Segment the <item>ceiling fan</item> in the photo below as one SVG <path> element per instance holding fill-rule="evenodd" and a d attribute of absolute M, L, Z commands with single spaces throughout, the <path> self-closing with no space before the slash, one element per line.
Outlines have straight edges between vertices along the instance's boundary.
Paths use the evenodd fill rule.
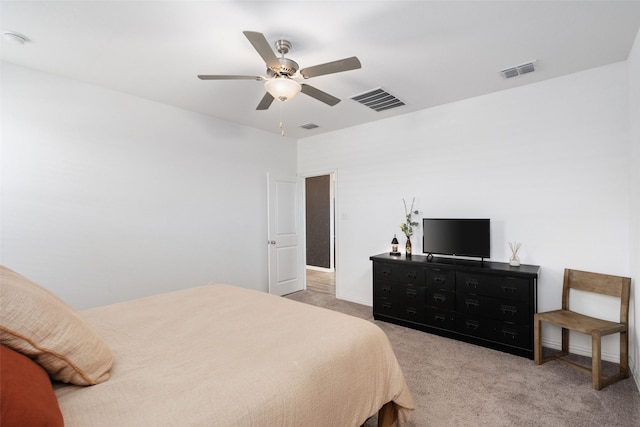
<path fill-rule="evenodd" d="M 307 84 L 297 82 L 299 78 L 307 79 L 318 76 L 336 73 L 361 68 L 361 64 L 356 56 L 317 65 L 299 70 L 299 66 L 296 62 L 285 57 L 291 48 L 291 43 L 287 40 L 280 39 L 275 42 L 275 47 L 281 58 L 277 57 L 262 33 L 250 31 L 243 31 L 244 34 L 265 62 L 267 67 L 266 73 L 269 77 L 259 76 L 237 75 L 197 75 L 200 80 L 248 80 L 265 81 L 265 88 L 266 92 L 256 109 L 265 110 L 269 108 L 274 99 L 285 101 L 294 97 L 297 93 L 301 92 L 328 105 L 333 106 L 340 102 L 340 99 Z"/>

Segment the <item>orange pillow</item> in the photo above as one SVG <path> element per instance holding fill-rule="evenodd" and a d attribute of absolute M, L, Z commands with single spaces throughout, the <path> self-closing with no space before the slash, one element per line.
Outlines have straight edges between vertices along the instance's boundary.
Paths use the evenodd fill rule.
<path fill-rule="evenodd" d="M 0 385 L 1 407 L 0 422 L 3 427 L 24 426 L 42 426 L 51 427 L 64 426 L 63 418 L 47 372 L 39 365 L 26 356 L 0 344 Z"/>

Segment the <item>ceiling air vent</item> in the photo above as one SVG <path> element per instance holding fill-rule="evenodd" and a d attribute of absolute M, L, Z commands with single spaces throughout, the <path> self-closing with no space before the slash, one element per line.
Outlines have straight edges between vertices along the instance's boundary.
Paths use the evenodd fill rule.
<path fill-rule="evenodd" d="M 305 129 L 309 130 L 320 127 L 316 124 L 312 123 L 309 123 L 299 126 L 304 129 Z"/>
<path fill-rule="evenodd" d="M 535 71 L 535 60 L 527 63 L 501 70 L 500 72 L 504 78 L 510 78 Z"/>
<path fill-rule="evenodd" d="M 350 98 L 378 112 L 398 107 L 405 105 L 406 104 L 393 95 L 381 88 L 377 88 L 362 94 L 356 95 Z"/>

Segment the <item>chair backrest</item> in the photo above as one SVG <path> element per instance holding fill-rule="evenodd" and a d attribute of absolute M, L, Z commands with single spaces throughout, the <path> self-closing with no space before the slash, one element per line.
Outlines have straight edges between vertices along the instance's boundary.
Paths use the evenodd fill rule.
<path fill-rule="evenodd" d="M 628 317 L 631 279 L 627 277 L 623 277 L 569 269 L 565 269 L 564 274 L 562 302 L 562 310 L 569 310 L 569 299 L 570 289 L 574 289 L 617 297 L 620 298 L 620 323 L 628 325 Z"/>

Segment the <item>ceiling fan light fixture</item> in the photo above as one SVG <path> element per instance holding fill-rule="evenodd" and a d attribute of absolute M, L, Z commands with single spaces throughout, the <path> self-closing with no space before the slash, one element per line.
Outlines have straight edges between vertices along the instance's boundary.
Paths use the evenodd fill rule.
<path fill-rule="evenodd" d="M 290 100 L 301 91 L 301 85 L 296 81 L 287 77 L 276 77 L 265 81 L 265 87 L 266 91 L 270 94 L 276 99 L 283 101 Z"/>

